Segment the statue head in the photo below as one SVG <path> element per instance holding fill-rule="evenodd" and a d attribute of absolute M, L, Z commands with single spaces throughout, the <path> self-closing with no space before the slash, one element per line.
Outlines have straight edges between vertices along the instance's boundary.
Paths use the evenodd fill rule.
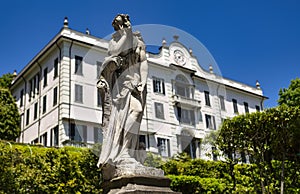
<path fill-rule="evenodd" d="M 112 22 L 112 25 L 115 31 L 121 30 L 121 29 L 125 28 L 129 28 L 131 27 L 130 18 L 129 20 L 129 15 L 125 14 L 119 14 L 116 16 L 115 17 Z"/>

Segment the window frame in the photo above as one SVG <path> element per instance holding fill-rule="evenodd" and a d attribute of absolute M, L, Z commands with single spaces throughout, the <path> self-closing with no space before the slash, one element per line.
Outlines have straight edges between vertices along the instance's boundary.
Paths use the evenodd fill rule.
<path fill-rule="evenodd" d="M 224 96 L 220 95 L 219 94 L 220 106 L 220 107 L 222 111 L 226 111 L 225 100 Z"/>
<path fill-rule="evenodd" d="M 77 103 L 83 103 L 83 86 L 78 84 L 75 84 L 75 97 L 74 101 Z"/>
<path fill-rule="evenodd" d="M 157 94 L 161 94 L 165 95 L 165 84 L 164 79 L 156 77 L 153 76 L 152 79 L 153 88 L 153 92 Z"/>
<path fill-rule="evenodd" d="M 194 126 L 196 125 L 196 117 L 195 110 L 191 109 L 188 109 L 177 106 L 178 117 L 179 119 L 180 124 L 182 124 Z"/>
<path fill-rule="evenodd" d="M 161 137 L 157 137 L 157 145 L 158 153 L 163 157 L 170 157 L 171 155 L 170 144 L 170 140 L 166 138 Z M 165 154 L 162 153 L 165 152 Z M 163 148 L 164 150 L 161 149 Z M 165 146 L 162 146 L 163 145 Z"/>
<path fill-rule="evenodd" d="M 43 87 L 45 88 L 48 84 L 48 67 L 45 67 L 43 71 Z"/>
<path fill-rule="evenodd" d="M 34 105 L 34 120 L 36 120 L 38 115 L 38 103 L 37 101 Z"/>
<path fill-rule="evenodd" d="M 260 112 L 261 111 L 261 107 L 258 105 L 255 106 L 257 112 Z"/>
<path fill-rule="evenodd" d="M 53 88 L 53 107 L 57 105 L 58 103 L 58 87 L 57 86 Z"/>
<path fill-rule="evenodd" d="M 29 125 L 30 121 L 30 109 L 29 107 L 26 111 L 26 120 L 25 124 L 26 126 Z"/>
<path fill-rule="evenodd" d="M 97 143 L 101 143 L 102 145 L 103 141 L 103 132 L 101 128 L 99 127 L 94 127 L 93 136 L 94 134 L 93 138 L 94 136 L 94 144 Z"/>
<path fill-rule="evenodd" d="M 24 103 L 23 101 L 24 97 L 23 98 L 24 94 L 24 89 L 21 89 L 20 94 L 20 105 L 18 106 L 23 107 Z"/>
<path fill-rule="evenodd" d="M 56 79 L 58 76 L 58 62 L 59 64 L 58 58 L 55 58 L 54 60 L 54 64 L 53 68 L 54 70 L 53 75 L 53 79 Z"/>
<path fill-rule="evenodd" d="M 216 126 L 215 117 L 213 115 L 205 114 L 206 127 L 207 129 L 216 130 Z"/>
<path fill-rule="evenodd" d="M 154 103 L 155 113 L 155 117 L 159 119 L 165 119 L 164 110 L 164 104 L 163 103 L 155 102 Z M 161 107 L 162 113 L 159 113 L 159 112 L 158 108 Z"/>
<path fill-rule="evenodd" d="M 83 57 L 75 55 L 75 65 L 74 74 L 79 75 L 83 75 Z"/>
<path fill-rule="evenodd" d="M 42 112 L 43 114 L 46 113 L 47 109 L 47 95 L 43 96 L 43 103 Z"/>
<path fill-rule="evenodd" d="M 246 102 L 244 102 L 244 105 L 245 113 L 249 113 L 249 104 Z"/>
<path fill-rule="evenodd" d="M 205 105 L 211 107 L 210 96 L 209 91 L 204 91 L 205 99 Z"/>
<path fill-rule="evenodd" d="M 95 89 L 97 90 L 97 107 L 102 107 L 102 98 L 101 93 L 99 88 Z"/>
<path fill-rule="evenodd" d="M 233 110 L 235 114 L 238 114 L 239 113 L 238 108 L 237 100 L 236 99 L 232 99 L 233 106 Z"/>

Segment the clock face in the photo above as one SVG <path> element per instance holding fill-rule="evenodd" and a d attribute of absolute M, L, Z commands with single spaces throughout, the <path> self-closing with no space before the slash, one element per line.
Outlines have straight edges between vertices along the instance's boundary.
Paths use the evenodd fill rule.
<path fill-rule="evenodd" d="M 183 52 L 179 50 L 175 50 L 174 53 L 174 58 L 175 62 L 179 65 L 185 65 L 186 61 L 186 59 Z"/>

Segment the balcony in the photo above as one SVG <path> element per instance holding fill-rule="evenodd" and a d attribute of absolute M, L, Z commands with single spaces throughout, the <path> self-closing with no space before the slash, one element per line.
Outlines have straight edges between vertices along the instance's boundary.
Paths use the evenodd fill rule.
<path fill-rule="evenodd" d="M 175 94 L 175 95 L 172 96 L 172 97 L 174 104 L 175 104 L 179 103 L 188 107 L 196 107 L 200 108 L 201 106 L 201 101 L 199 100 L 197 100 L 190 98 Z"/>

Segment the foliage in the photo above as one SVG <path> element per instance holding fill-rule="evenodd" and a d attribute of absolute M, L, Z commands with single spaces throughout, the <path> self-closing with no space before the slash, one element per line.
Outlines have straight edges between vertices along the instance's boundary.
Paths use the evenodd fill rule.
<path fill-rule="evenodd" d="M 297 79 L 292 80 L 288 88 L 286 88 L 280 89 L 279 94 L 278 104 L 281 105 L 286 104 L 284 105 L 293 106 L 300 106 L 300 80 L 299 78 L 295 78 Z"/>
<path fill-rule="evenodd" d="M 147 156 L 144 162 L 144 164 L 145 166 L 158 168 L 162 166 L 164 163 L 164 162 L 160 155 L 154 154 L 150 152 L 147 152 Z"/>
<path fill-rule="evenodd" d="M 20 118 L 17 106 L 16 107 L 15 101 L 13 97 L 8 89 L 0 88 L 0 139 L 5 140 L 13 141 L 18 137 L 20 136 Z"/>
<path fill-rule="evenodd" d="M 231 173 L 230 165 L 228 162 L 218 161 L 207 161 L 200 159 L 181 160 L 176 157 L 163 164 L 162 168 L 170 179 L 172 180 L 171 189 L 185 193 L 262 193 L 260 168 L 255 164 L 236 164 L 233 169 L 236 185 L 234 185 Z M 296 162 L 285 161 L 286 175 L 286 191 L 297 191 L 300 187 L 299 178 L 300 180 L 299 164 Z M 271 164 L 273 169 L 273 173 L 269 174 L 269 180 L 272 183 L 266 186 L 270 193 L 278 193 L 280 190 L 281 161 L 272 160 Z"/>
<path fill-rule="evenodd" d="M 216 143 L 218 147 L 223 153 L 231 167 L 231 172 L 234 173 L 232 166 L 241 160 L 241 158 L 237 156 L 244 152 L 252 158 L 252 163 L 255 163 L 259 170 L 262 188 L 263 192 L 271 192 L 275 180 L 272 180 L 270 175 L 274 174 L 275 170 L 272 161 L 275 159 L 281 161 L 282 168 L 280 170 L 281 174 L 276 181 L 282 183 L 285 181 L 284 174 L 285 160 L 296 161 L 299 159 L 297 153 L 300 153 L 299 147 L 300 129 L 300 107 L 290 107 L 284 105 L 267 110 L 263 112 L 257 112 L 249 114 L 237 116 L 224 122 L 221 128 L 220 134 Z M 233 173 L 231 177 L 235 177 Z"/>
<path fill-rule="evenodd" d="M 11 144 L 7 142 L 0 142 L 0 193 L 102 193 L 100 182 L 101 183 L 100 169 L 96 167 L 97 157 L 91 149 L 70 147 L 58 148 L 46 148 L 29 145 Z M 171 180 L 171 189 L 185 193 L 261 193 L 260 180 L 261 180 L 260 169 L 256 164 L 236 164 L 234 167 L 234 174 L 236 181 L 236 186 L 235 188 L 230 173 L 230 167 L 229 163 L 221 161 L 207 161 L 199 159 L 191 159 L 185 154 L 178 155 L 172 159 L 161 163 L 161 159 L 153 154 L 149 154 L 147 159 L 153 164 L 159 164 Z M 284 161 L 285 168 L 286 190 L 287 193 L 295 193 L 299 192 L 300 184 L 299 161 Z M 282 161 L 272 160 L 271 164 L 273 170 L 269 177 L 271 183 L 265 187 L 272 193 L 278 193 L 280 190 L 280 181 Z M 152 161 L 158 161 L 157 163 Z"/>
<path fill-rule="evenodd" d="M 0 78 L 0 88 L 7 88 L 7 90 L 10 86 L 13 79 L 13 74 L 9 73 L 5 74 L 3 74 Z"/>
<path fill-rule="evenodd" d="M 100 171 L 96 166 L 97 158 L 89 149 L 77 149 L 66 147 L 60 149 L 52 148 L 33 147 L 21 145 L 14 145 L 10 146 L 6 143 L 0 143 L 0 193 L 101 193 L 100 181 L 101 183 Z"/>
<path fill-rule="evenodd" d="M 221 194 L 230 193 L 227 189 L 226 182 L 225 180 L 213 178 L 200 178 L 199 176 L 175 175 L 169 175 L 168 177 L 172 180 L 171 185 L 171 189 L 175 191 L 179 191 L 183 194 L 187 194 L 208 193 L 212 193 L 216 194 L 220 193 Z"/>

